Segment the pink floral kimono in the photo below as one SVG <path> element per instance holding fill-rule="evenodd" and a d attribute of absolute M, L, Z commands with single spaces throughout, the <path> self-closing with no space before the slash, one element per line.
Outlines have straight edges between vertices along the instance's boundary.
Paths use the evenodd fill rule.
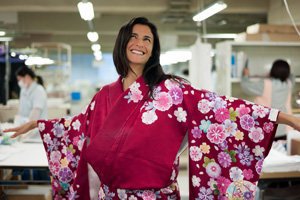
<path fill-rule="evenodd" d="M 52 178 L 53 199 L 92 199 L 89 192 L 91 187 L 97 187 L 98 199 L 112 200 L 119 199 L 135 200 L 140 199 L 148 200 L 161 199 L 166 200 L 181 199 L 177 182 L 179 152 L 188 142 L 189 156 L 189 175 L 190 199 L 253 199 L 264 159 L 268 153 L 277 127 L 275 123 L 279 111 L 238 99 L 219 96 L 214 93 L 204 90 L 197 90 L 183 81 L 165 80 L 155 87 L 153 95 L 149 96 L 149 88 L 145 83 L 142 76 L 127 89 L 123 92 L 121 78 L 115 82 L 102 88 L 95 96 L 84 112 L 74 117 L 55 120 L 39 120 L 38 125 L 49 162 L 49 166 Z M 101 181 L 98 187 L 90 183 L 89 164 L 96 173 Z"/>

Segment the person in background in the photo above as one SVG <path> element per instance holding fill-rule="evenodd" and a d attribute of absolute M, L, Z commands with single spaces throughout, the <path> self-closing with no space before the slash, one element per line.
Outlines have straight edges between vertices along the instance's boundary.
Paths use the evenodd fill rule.
<path fill-rule="evenodd" d="M 300 131 L 300 119 L 276 110 L 235 98 L 220 96 L 206 90 L 197 90 L 181 78 L 164 73 L 160 64 L 160 45 L 156 26 L 144 17 L 137 17 L 122 26 L 117 37 L 113 53 L 114 64 L 120 77 L 113 83 L 104 86 L 94 97 L 86 109 L 78 115 L 70 118 L 32 121 L 18 127 L 6 130 L 16 132 L 12 137 L 16 137 L 25 133 L 34 128 L 38 127 L 47 154 L 52 180 L 53 199 L 72 199 L 89 200 L 93 199 L 114 200 L 171 200 L 180 199 L 180 195 L 177 180 L 180 153 L 188 146 L 189 150 L 189 199 L 254 199 L 256 184 L 262 169 L 263 160 L 268 154 L 278 123 L 284 123 Z"/>
<path fill-rule="evenodd" d="M 21 119 L 21 123 L 22 121 L 24 122 L 32 120 L 44 119 L 47 118 L 47 95 L 45 90 L 43 86 L 43 81 L 41 77 L 35 75 L 34 71 L 29 68 L 25 66 L 23 66 L 17 70 L 16 73 L 18 84 L 21 87 L 20 98 L 19 110 L 18 114 Z"/>
<path fill-rule="evenodd" d="M 274 108 L 278 109 L 283 112 L 290 114 L 292 114 L 291 109 L 291 95 L 294 83 L 294 79 L 290 71 L 290 65 L 284 60 L 278 59 L 273 62 L 269 75 L 269 76 L 263 79 L 255 80 L 251 80 L 249 77 L 249 73 L 250 73 L 248 68 L 244 68 L 242 76 L 241 86 L 244 92 L 249 95 L 255 96 L 254 102 L 265 106 Z M 290 127 L 283 125 L 279 125 L 275 136 L 275 140 L 286 139 L 286 135 Z"/>

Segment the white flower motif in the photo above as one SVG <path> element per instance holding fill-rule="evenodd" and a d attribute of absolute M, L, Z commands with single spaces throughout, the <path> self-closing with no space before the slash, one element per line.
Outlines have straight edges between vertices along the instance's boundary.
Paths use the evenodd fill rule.
<path fill-rule="evenodd" d="M 126 190 L 122 189 L 117 189 L 118 196 L 120 200 L 126 200 L 127 198 Z"/>
<path fill-rule="evenodd" d="M 79 120 L 77 119 L 76 121 L 72 123 L 72 125 L 73 129 L 79 131 L 81 124 Z"/>
<path fill-rule="evenodd" d="M 151 124 L 157 120 L 158 118 L 154 110 L 149 110 L 151 111 L 144 112 L 142 115 L 142 122 L 148 125 Z"/>
<path fill-rule="evenodd" d="M 237 125 L 236 123 L 231 121 L 231 120 L 228 119 L 224 121 L 224 129 L 227 137 L 235 134 L 237 129 Z"/>
<path fill-rule="evenodd" d="M 55 162 L 59 162 L 61 158 L 61 153 L 58 151 L 52 151 L 50 155 L 50 160 L 54 162 L 57 161 Z"/>
<path fill-rule="evenodd" d="M 90 108 L 93 112 L 95 105 L 95 101 L 93 101 L 90 105 Z"/>
<path fill-rule="evenodd" d="M 132 195 L 127 199 L 130 200 L 136 200 L 138 199 L 134 196 Z"/>
<path fill-rule="evenodd" d="M 45 123 L 44 122 L 40 122 L 39 124 L 38 122 L 38 128 L 40 132 L 44 131 L 45 129 Z"/>
<path fill-rule="evenodd" d="M 211 110 L 210 102 L 206 99 L 202 99 L 202 100 L 198 102 L 198 109 L 201 113 L 206 114 Z"/>
<path fill-rule="evenodd" d="M 177 118 L 177 121 L 180 122 L 186 122 L 186 120 L 187 112 L 182 109 L 184 108 L 180 107 L 175 111 L 174 110 L 174 114 Z"/>
<path fill-rule="evenodd" d="M 189 153 L 191 158 L 191 160 L 196 161 L 198 161 L 202 159 L 202 153 L 199 147 L 195 146 L 191 146 L 190 149 Z"/>
<path fill-rule="evenodd" d="M 216 179 L 210 178 L 209 182 L 207 183 L 210 188 L 210 189 L 215 190 L 215 185 L 217 185 L 217 181 L 215 180 Z"/>
<path fill-rule="evenodd" d="M 136 82 L 133 83 L 129 86 L 130 90 L 130 91 L 138 93 L 141 93 L 140 89 L 139 91 L 140 83 Z"/>
<path fill-rule="evenodd" d="M 206 167 L 206 171 L 209 176 L 213 178 L 218 178 L 220 176 L 221 172 L 221 168 L 218 163 L 214 162 L 210 162 Z"/>
<path fill-rule="evenodd" d="M 243 180 L 244 176 L 242 170 L 240 168 L 236 167 L 232 167 L 230 170 L 230 177 L 232 181 L 236 181 Z"/>
<path fill-rule="evenodd" d="M 170 180 L 173 180 L 171 181 L 175 180 L 176 176 L 176 172 L 173 168 L 172 174 Z"/>
<path fill-rule="evenodd" d="M 164 84 L 165 84 L 165 87 L 169 90 L 173 87 L 178 87 L 178 83 L 172 80 L 168 79 L 167 79 Z"/>
<path fill-rule="evenodd" d="M 52 139 L 51 140 L 50 134 L 46 133 L 48 134 L 44 134 L 43 139 L 43 141 L 47 144 L 51 143 Z"/>
<path fill-rule="evenodd" d="M 268 114 L 269 110 L 263 106 L 259 105 L 253 105 L 252 107 L 253 111 L 253 115 L 257 116 L 261 118 L 263 118 Z"/>
<path fill-rule="evenodd" d="M 265 148 L 258 145 L 256 145 L 254 149 L 252 151 L 255 155 L 255 156 L 259 157 L 263 157 L 263 153 L 265 152 Z"/>
<path fill-rule="evenodd" d="M 194 175 L 192 177 L 192 183 L 194 187 L 199 187 L 200 186 L 200 182 L 202 180 L 198 177 Z"/>

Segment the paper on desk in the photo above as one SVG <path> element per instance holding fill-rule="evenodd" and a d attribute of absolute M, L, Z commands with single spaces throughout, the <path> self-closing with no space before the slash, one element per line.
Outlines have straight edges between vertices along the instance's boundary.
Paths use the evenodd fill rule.
<path fill-rule="evenodd" d="M 300 171 L 300 156 L 296 155 L 293 156 L 289 156 L 272 148 L 270 151 L 269 155 L 266 158 L 263 165 L 263 172 L 285 172 L 296 171 Z"/>

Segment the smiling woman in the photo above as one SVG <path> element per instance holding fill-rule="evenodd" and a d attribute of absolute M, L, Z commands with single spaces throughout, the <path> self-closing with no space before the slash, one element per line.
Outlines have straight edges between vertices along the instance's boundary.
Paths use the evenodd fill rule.
<path fill-rule="evenodd" d="M 181 199 L 177 182 L 179 155 L 188 145 L 189 153 L 190 199 L 253 199 L 264 159 L 268 154 L 278 123 L 288 124 L 300 131 L 300 119 L 294 117 L 270 108 L 255 104 L 239 99 L 221 96 L 208 91 L 195 89 L 184 80 L 164 73 L 160 64 L 160 46 L 156 27 L 145 18 L 139 17 L 122 26 L 116 41 L 113 58 L 120 77 L 116 82 L 105 86 L 96 94 L 86 109 L 78 115 L 71 118 L 33 121 L 22 126 L 5 131 L 16 131 L 14 137 L 24 133 L 33 128 L 38 126 L 46 151 L 52 178 L 52 184 L 54 199 L 93 199 L 118 200 L 122 199 L 137 200 L 170 200 Z M 257 149 L 262 149 L 261 153 L 257 154 Z M 95 189 L 99 195 L 93 196 Z"/>

